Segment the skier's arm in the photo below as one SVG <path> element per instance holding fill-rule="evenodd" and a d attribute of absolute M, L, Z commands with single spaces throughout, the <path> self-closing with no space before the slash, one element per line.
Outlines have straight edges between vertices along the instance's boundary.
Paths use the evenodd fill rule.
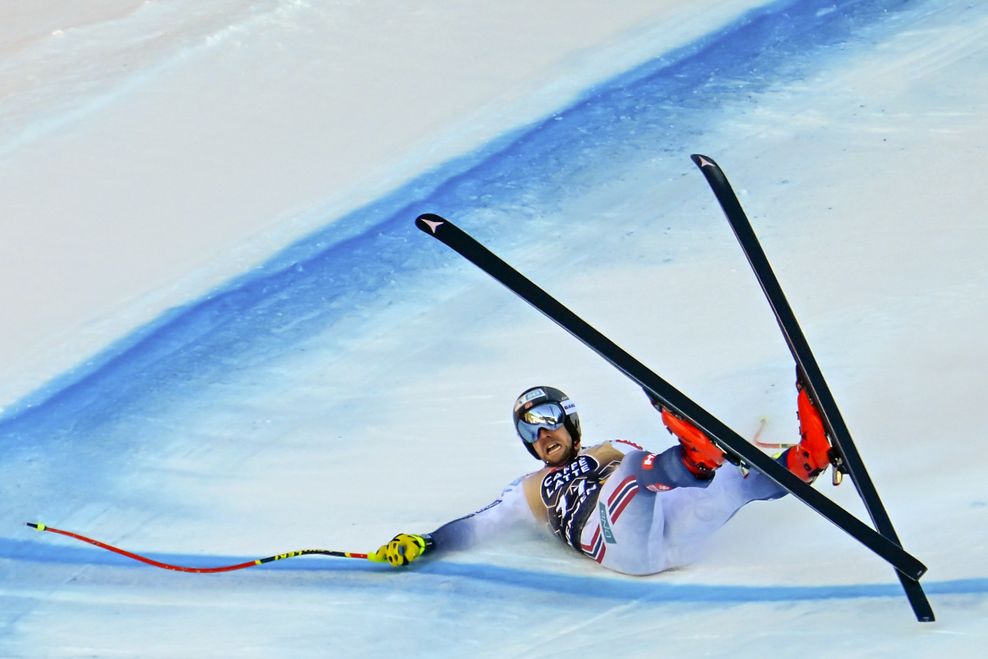
<path fill-rule="evenodd" d="M 475 512 L 447 523 L 429 534 L 418 535 L 401 533 L 369 556 L 371 561 L 386 561 L 394 567 L 407 565 L 427 553 L 432 554 L 442 552 L 465 549 L 481 542 L 518 524 L 535 520 L 524 493 L 523 481 L 519 480 L 508 486 L 497 500 Z"/>

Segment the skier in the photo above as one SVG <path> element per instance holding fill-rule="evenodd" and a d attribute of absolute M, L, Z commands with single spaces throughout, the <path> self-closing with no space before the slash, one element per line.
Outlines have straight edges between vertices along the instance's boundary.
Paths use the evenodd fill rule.
<path fill-rule="evenodd" d="M 607 568 L 630 575 L 652 574 L 687 562 L 699 542 L 730 519 L 745 503 L 781 498 L 787 491 L 757 470 L 743 476 L 739 469 L 718 472 L 726 457 L 700 429 L 662 406 L 658 401 L 652 401 L 669 431 L 678 438 L 680 444 L 657 454 L 620 439 L 581 449 L 582 432 L 575 404 L 562 391 L 545 385 L 524 390 L 513 406 L 514 425 L 527 450 L 546 466 L 511 483 L 495 501 L 478 511 L 448 523 L 429 534 L 400 533 L 368 558 L 402 567 L 427 554 L 464 549 L 517 524 L 534 523 L 546 526 L 561 541 Z M 781 454 L 777 460 L 806 482 L 811 482 L 829 466 L 830 445 L 818 413 L 799 380 L 797 402 L 801 441 Z"/>

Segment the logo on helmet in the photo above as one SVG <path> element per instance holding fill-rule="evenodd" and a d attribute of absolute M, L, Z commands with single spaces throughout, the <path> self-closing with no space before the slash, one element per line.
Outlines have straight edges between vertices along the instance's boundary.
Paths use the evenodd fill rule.
<path fill-rule="evenodd" d="M 516 411 L 526 406 L 526 404 L 536 399 L 546 397 L 546 393 L 540 388 L 536 388 L 522 395 L 516 403 L 515 409 Z"/>

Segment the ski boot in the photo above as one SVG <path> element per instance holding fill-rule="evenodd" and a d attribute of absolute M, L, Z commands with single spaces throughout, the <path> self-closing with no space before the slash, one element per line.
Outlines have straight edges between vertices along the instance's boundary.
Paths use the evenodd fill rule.
<path fill-rule="evenodd" d="M 810 398 L 801 380 L 797 380 L 797 406 L 800 431 L 800 443 L 788 449 L 785 461 L 787 468 L 805 482 L 810 483 L 831 464 L 832 448 L 827 438 L 825 429 L 819 413 Z"/>
<path fill-rule="evenodd" d="M 725 455 L 702 431 L 690 422 L 675 415 L 663 407 L 661 410 L 662 420 L 670 432 L 678 438 L 682 449 L 682 460 L 688 471 L 700 480 L 707 480 L 712 479 L 716 470 L 724 463 Z"/>

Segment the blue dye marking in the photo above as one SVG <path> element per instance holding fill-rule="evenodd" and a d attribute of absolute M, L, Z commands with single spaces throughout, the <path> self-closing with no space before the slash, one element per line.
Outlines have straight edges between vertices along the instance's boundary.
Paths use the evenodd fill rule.
<path fill-rule="evenodd" d="M 549 593 L 568 594 L 607 600 L 629 600 L 663 602 L 705 602 L 728 603 L 803 601 L 843 599 L 901 597 L 902 589 L 899 583 L 798 586 L 771 585 L 671 584 L 660 581 L 662 575 L 644 578 L 616 576 L 586 577 L 505 567 L 445 561 L 427 561 L 399 572 L 388 566 L 355 559 L 302 557 L 279 561 L 247 569 L 379 574 L 383 580 L 394 579 L 400 574 L 422 578 L 450 577 L 505 588 L 515 588 Z M 101 549 L 53 545 L 0 538 L 0 558 L 52 565 L 92 565 L 153 570 L 158 569 Z M 975 578 L 922 582 L 928 595 L 988 595 L 988 578 Z M 147 557 L 166 563 L 197 567 L 209 567 L 242 563 L 259 557 L 209 556 L 177 554 L 155 554 Z"/>
<path fill-rule="evenodd" d="M 594 88 L 573 106 L 418 178 L 376 202 L 354 212 L 272 258 L 268 263 L 199 300 L 171 311 L 6 410 L 0 418 L 0 439 L 7 447 L 30 446 L 107 431 L 129 415 L 139 419 L 152 410 L 166 415 L 172 402 L 205 395 L 213 384 L 303 349 L 299 345 L 317 335 L 333 346 L 332 325 L 348 315 L 370 313 L 395 294 L 397 282 L 409 282 L 453 259 L 413 230 L 412 219 L 422 211 L 445 213 L 496 249 L 510 247 L 519 228 L 527 237 L 557 233 L 562 227 L 545 226 L 538 219 L 567 198 L 607 184 L 617 172 L 646 167 L 657 152 L 687 153 L 725 108 L 777 84 L 802 79 L 876 30 L 894 30 L 897 16 L 923 6 L 906 0 L 829 2 L 779 2 L 750 13 L 722 30 Z"/>

